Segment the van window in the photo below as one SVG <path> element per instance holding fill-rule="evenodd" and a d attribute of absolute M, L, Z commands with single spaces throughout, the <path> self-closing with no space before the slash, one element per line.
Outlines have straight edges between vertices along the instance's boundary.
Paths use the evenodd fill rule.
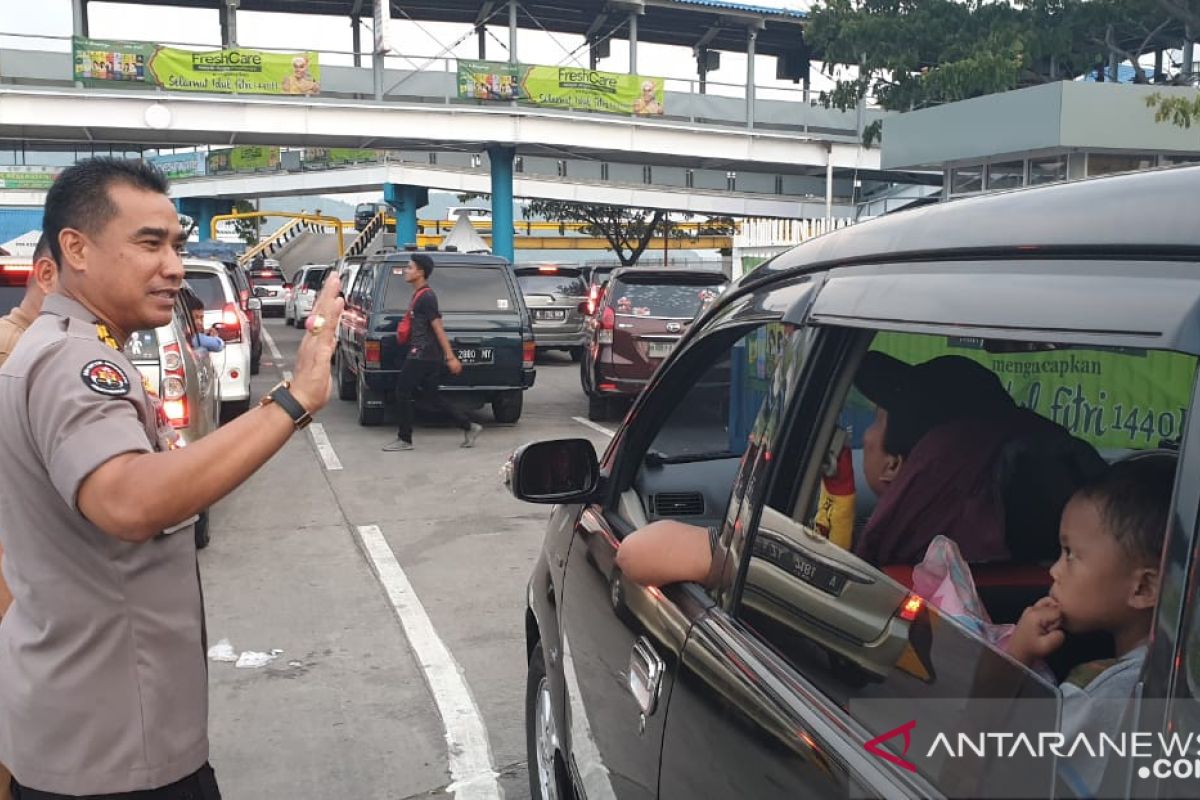
<path fill-rule="evenodd" d="M 523 294 L 528 295 L 538 294 L 581 298 L 586 296 L 587 288 L 579 270 L 560 268 L 552 272 L 534 269 L 517 271 L 517 280 Z"/>
<path fill-rule="evenodd" d="M 628 283 L 623 279 L 610 287 L 611 297 L 609 304 L 618 315 L 685 319 L 690 320 L 696 317 L 715 300 L 723 289 L 723 285 L 671 283 L 654 284 L 646 283 Z"/>
<path fill-rule="evenodd" d="M 982 605 L 993 623 L 1011 623 L 1050 589 L 1049 566 L 1060 556 L 1058 518 L 1074 490 L 1112 463 L 1151 452 L 1173 457 L 1191 403 L 1197 358 L 1183 353 L 887 332 L 862 332 L 825 328 L 819 335 L 855 343 L 846 353 L 825 356 L 832 379 L 823 374 L 819 386 L 799 386 L 791 403 L 768 404 L 756 425 L 790 430 L 768 467 L 776 475 L 769 502 L 749 530 L 738 617 L 789 664 L 845 708 L 855 698 L 927 699 L 982 696 L 996 687 L 976 677 L 1002 675 L 1036 695 L 1052 686 L 1006 660 L 978 616 L 947 614 L 923 597 L 912 620 L 899 620 L 903 603 L 922 587 L 913 576 L 936 533 L 951 538 L 969 564 Z M 1111 643 L 1076 640 L 1048 660 L 1059 681 L 1079 663 L 1111 656 Z M 907 369 L 947 356 L 960 357 L 946 373 L 925 369 L 912 384 Z M 879 441 L 891 472 L 885 481 L 871 455 Z M 878 417 L 871 396 L 894 407 Z M 806 391 L 809 413 L 798 417 Z"/>
<path fill-rule="evenodd" d="M 329 272 L 329 267 L 317 269 L 310 269 L 305 272 L 303 283 L 303 288 L 319 291 L 325 279 Z"/>
<path fill-rule="evenodd" d="M 436 292 L 441 312 L 476 312 L 494 314 L 517 314 L 519 306 L 500 267 L 477 267 L 462 265 L 439 265 L 430 277 L 430 286 Z M 387 283 L 385 307 L 386 312 L 403 312 L 407 310 L 413 292 L 411 287 L 404 279 L 404 264 L 394 262 L 386 265 L 390 271 Z"/>
<path fill-rule="evenodd" d="M 195 271 L 186 271 L 186 278 L 189 285 L 203 303 L 206 310 L 220 310 L 227 302 L 224 288 L 218 275 L 214 273 Z"/>

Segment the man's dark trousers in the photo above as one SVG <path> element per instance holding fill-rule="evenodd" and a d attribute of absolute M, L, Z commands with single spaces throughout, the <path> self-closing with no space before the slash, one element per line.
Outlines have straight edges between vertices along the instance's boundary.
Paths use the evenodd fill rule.
<path fill-rule="evenodd" d="M 398 424 L 398 438 L 411 444 L 413 431 L 414 397 L 419 392 L 428 405 L 447 414 L 459 428 L 465 431 L 470 429 L 470 421 L 466 415 L 447 401 L 438 388 L 438 382 L 442 372 L 442 361 L 425 361 L 410 357 L 405 360 L 398 378 L 397 386 Z"/>
<path fill-rule="evenodd" d="M 92 795 L 84 798 L 41 792 L 20 786 L 13 778 L 10 788 L 13 800 L 221 800 L 221 795 L 217 785 L 213 769 L 206 763 L 200 770 L 172 784 L 156 789 L 114 794 Z"/>

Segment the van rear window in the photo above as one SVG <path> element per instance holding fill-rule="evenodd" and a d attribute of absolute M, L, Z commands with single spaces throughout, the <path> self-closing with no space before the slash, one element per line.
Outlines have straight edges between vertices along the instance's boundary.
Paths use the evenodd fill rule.
<path fill-rule="evenodd" d="M 435 269 L 430 279 L 430 285 L 437 295 L 439 307 L 442 312 L 484 312 L 494 314 L 517 314 L 519 306 L 501 269 L 496 267 L 477 267 L 454 265 L 441 265 Z M 412 294 L 412 287 L 404 281 L 404 265 L 399 263 L 387 264 L 389 271 L 387 287 L 383 308 L 378 310 L 389 312 L 402 312 L 407 310 Z"/>
<path fill-rule="evenodd" d="M 691 319 L 695 318 L 716 299 L 723 287 L 708 285 L 621 283 L 612 288 L 611 306 L 618 315 Z"/>
<path fill-rule="evenodd" d="M 219 276 L 213 273 L 187 271 L 186 276 L 187 282 L 203 303 L 206 310 L 219 310 L 228 302 Z"/>
<path fill-rule="evenodd" d="M 587 287 L 578 270 L 560 270 L 554 273 L 534 271 L 518 271 L 517 276 L 518 283 L 524 295 L 531 295 L 535 294 L 584 298 L 587 294 Z"/>

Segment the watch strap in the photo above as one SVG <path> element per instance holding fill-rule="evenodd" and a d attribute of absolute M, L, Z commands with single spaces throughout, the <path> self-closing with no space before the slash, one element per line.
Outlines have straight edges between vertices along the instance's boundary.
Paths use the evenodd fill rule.
<path fill-rule="evenodd" d="M 288 383 L 284 382 L 276 386 L 266 396 L 289 415 L 297 429 L 303 429 L 313 420 L 311 415 L 290 392 Z"/>

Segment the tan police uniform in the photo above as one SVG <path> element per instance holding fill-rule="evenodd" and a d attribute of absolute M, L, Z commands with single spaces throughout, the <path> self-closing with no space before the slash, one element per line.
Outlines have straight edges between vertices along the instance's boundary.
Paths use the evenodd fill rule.
<path fill-rule="evenodd" d="M 141 544 L 120 541 L 91 524 L 75 506 L 80 485 L 91 472 L 118 454 L 167 449 L 169 442 L 135 368 L 86 308 L 62 295 L 51 295 L 17 350 L 0 370 L 0 462 L 6 466 L 0 485 L 0 541 L 4 549 L 3 570 L 15 598 L 0 627 L 0 758 L 21 785 L 44 792 L 74 795 L 117 793 L 163 787 L 197 771 L 207 762 L 207 675 L 202 639 L 203 617 L 192 520 Z"/>
<path fill-rule="evenodd" d="M 14 307 L 10 313 L 0 318 L 0 367 L 15 348 L 17 342 L 34 320 L 24 313 L 20 307 Z"/>

